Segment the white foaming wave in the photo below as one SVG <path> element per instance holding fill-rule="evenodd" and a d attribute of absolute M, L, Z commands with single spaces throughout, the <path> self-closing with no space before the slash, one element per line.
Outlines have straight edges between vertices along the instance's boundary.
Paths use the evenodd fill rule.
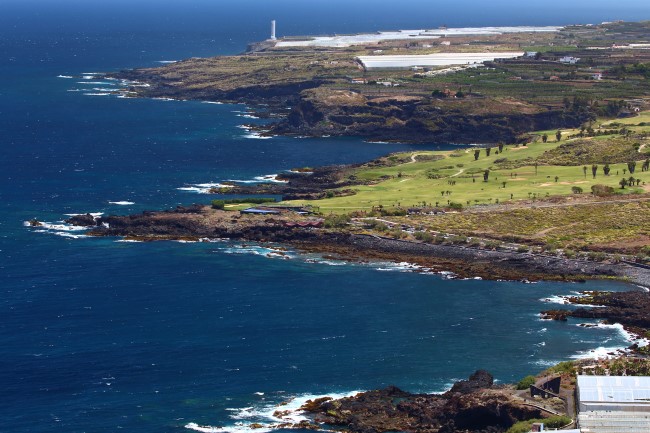
<path fill-rule="evenodd" d="M 136 240 L 132 239 L 119 239 L 114 242 L 125 243 L 143 243 L 143 241 Z"/>
<path fill-rule="evenodd" d="M 636 343 L 640 346 L 647 346 L 650 342 L 648 339 L 640 337 L 626 330 L 622 324 L 618 323 L 611 324 L 599 323 L 595 324 L 591 323 L 582 323 L 575 326 L 594 328 L 615 330 L 627 341 Z"/>
<path fill-rule="evenodd" d="M 107 85 L 114 86 L 117 84 L 113 82 L 101 81 L 78 81 L 77 84 L 88 85 Z"/>
<path fill-rule="evenodd" d="M 253 406 L 241 408 L 228 408 L 227 410 L 234 412 L 230 416 L 231 419 L 240 421 L 230 426 L 219 427 L 207 426 L 202 426 L 192 422 L 185 425 L 185 428 L 206 433 L 247 433 L 252 431 L 256 432 L 265 433 L 282 428 L 280 424 L 290 423 L 297 424 L 308 419 L 300 409 L 308 400 L 313 400 L 324 397 L 330 397 L 334 399 L 356 396 L 361 391 L 354 391 L 346 393 L 336 393 L 321 395 L 306 394 L 297 396 L 280 405 L 274 404 L 265 405 L 257 407 Z M 257 425 L 251 428 L 253 421 L 259 421 L 254 424 L 262 424 L 261 428 Z M 281 416 L 275 416 L 276 412 L 281 412 Z M 252 422 L 243 422 L 240 420 L 249 420 Z M 255 393 L 259 395 L 262 393 Z M 263 424 L 265 422 L 269 424 Z"/>
<path fill-rule="evenodd" d="M 112 88 L 93 88 L 89 90 L 91 90 L 95 92 L 115 92 L 116 90 Z"/>
<path fill-rule="evenodd" d="M 160 60 L 162 61 L 157 61 L 157 63 L 166 64 L 170 64 L 179 62 L 176 60 Z"/>
<path fill-rule="evenodd" d="M 263 183 L 287 183 L 288 181 L 278 179 L 279 174 L 271 174 L 267 175 L 257 176 L 250 180 L 240 180 L 230 179 L 227 181 L 231 182 L 242 183 L 246 184 Z"/>
<path fill-rule="evenodd" d="M 241 113 L 243 114 L 238 114 L 235 116 L 239 117 L 251 119 L 260 119 L 260 117 L 245 113 Z"/>
<path fill-rule="evenodd" d="M 57 78 L 69 79 L 73 79 L 75 77 L 64 75 L 58 75 Z"/>
<path fill-rule="evenodd" d="M 239 423 L 233 426 L 224 427 L 202 426 L 192 422 L 185 425 L 185 428 L 196 431 L 206 433 L 239 433 L 248 432 L 253 430 L 250 425 L 246 425 L 242 423 Z M 268 433 L 274 429 L 268 428 L 257 428 L 253 431 L 261 433 Z"/>
<path fill-rule="evenodd" d="M 220 183 L 202 183 L 200 184 L 192 184 L 188 186 L 176 188 L 178 190 L 191 192 L 203 194 L 206 194 L 210 193 L 211 189 L 216 188 L 231 188 L 234 186 Z"/>
<path fill-rule="evenodd" d="M 95 75 L 91 75 L 85 74 L 86 75 L 82 75 L 81 78 L 85 80 L 90 80 L 95 79 Z"/>
<path fill-rule="evenodd" d="M 602 347 L 602 346 L 594 349 L 590 349 L 578 352 L 570 357 L 573 359 L 592 359 L 611 358 L 616 357 L 626 350 L 626 347 L 621 346 L 615 347 Z"/>
<path fill-rule="evenodd" d="M 538 359 L 538 360 L 531 362 L 531 364 L 542 367 L 549 367 L 557 365 L 560 361 L 556 360 L 542 360 Z"/>
<path fill-rule="evenodd" d="M 540 301 L 548 303 L 563 304 L 561 305 L 569 304 L 568 299 L 567 301 L 567 296 L 555 295 L 545 298 L 541 298 Z"/>
<path fill-rule="evenodd" d="M 408 272 L 413 272 L 429 270 L 430 269 L 412 263 L 406 262 L 392 263 L 388 263 L 382 264 L 382 267 L 377 267 L 376 270 L 381 271 L 387 271 Z"/>
<path fill-rule="evenodd" d="M 274 138 L 271 136 L 264 136 L 260 134 L 262 133 L 251 133 L 244 135 L 245 138 L 254 139 L 262 139 L 264 140 Z"/>
<path fill-rule="evenodd" d="M 564 305 L 575 305 L 582 308 L 602 308 L 605 307 L 601 305 L 581 304 L 572 304 L 569 300 L 569 298 L 583 298 L 589 295 L 578 292 L 574 292 L 570 295 L 555 295 L 548 297 L 539 299 L 540 301 L 548 303 L 552 303 Z"/>
<path fill-rule="evenodd" d="M 135 202 L 127 201 L 110 201 L 107 203 L 117 205 L 131 205 L 135 204 Z"/>
<path fill-rule="evenodd" d="M 75 239 L 89 238 L 90 236 L 87 235 L 75 234 L 63 231 L 64 232 L 56 231 L 48 231 L 48 233 L 63 237 Z"/>
<path fill-rule="evenodd" d="M 223 102 L 215 101 L 202 101 L 202 103 L 207 104 L 224 105 L 224 103 Z"/>
<path fill-rule="evenodd" d="M 108 96 L 112 94 L 110 93 L 84 93 L 84 95 L 89 96 Z"/>
<path fill-rule="evenodd" d="M 277 249 L 271 247 L 267 247 L 259 245 L 235 245 L 230 247 L 221 249 L 223 253 L 230 254 L 248 254 L 257 255 L 269 258 L 278 258 L 287 260 L 294 258 L 293 253 L 285 250 Z"/>
<path fill-rule="evenodd" d="M 441 271 L 437 273 L 444 279 L 449 280 L 457 279 L 459 277 L 454 272 L 448 271 Z"/>
<path fill-rule="evenodd" d="M 120 80 L 121 84 L 126 86 L 135 87 L 150 87 L 150 84 L 146 83 L 141 83 L 137 81 L 124 80 Z"/>
<path fill-rule="evenodd" d="M 175 99 L 174 98 L 164 97 L 155 97 L 151 99 L 165 101 L 175 101 Z"/>
<path fill-rule="evenodd" d="M 30 226 L 36 228 L 52 231 L 66 232 L 70 232 L 83 231 L 88 230 L 88 227 L 70 225 L 63 222 L 52 223 L 50 222 L 40 222 L 40 225 L 36 226 L 32 226 L 28 220 L 23 223 L 26 226 Z"/>
<path fill-rule="evenodd" d="M 104 214 L 103 212 L 96 212 L 92 213 L 69 213 L 64 215 L 69 216 L 77 216 L 84 215 L 88 214 L 92 216 L 96 219 L 97 218 Z"/>

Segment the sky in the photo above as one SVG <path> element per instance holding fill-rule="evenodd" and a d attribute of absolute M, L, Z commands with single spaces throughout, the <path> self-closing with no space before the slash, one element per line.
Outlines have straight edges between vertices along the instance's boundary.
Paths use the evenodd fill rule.
<path fill-rule="evenodd" d="M 0 0 L 0 31 L 28 29 L 53 32 L 66 31 L 61 23 L 75 17 L 90 31 L 116 31 L 133 28 L 134 24 L 141 23 L 143 29 L 173 28 L 174 23 L 185 24 L 192 23 L 197 30 L 212 29 L 221 23 L 278 20 L 278 29 L 284 30 L 284 34 L 304 34 L 305 24 L 313 23 L 313 34 L 336 32 L 350 29 L 357 23 L 363 27 L 359 31 L 433 27 L 445 24 L 449 26 L 510 25 L 514 23 L 524 25 L 560 25 L 576 23 L 586 24 L 621 19 L 629 21 L 650 20 L 650 0 L 493 0 L 489 1 L 479 0 L 312 0 Z"/>

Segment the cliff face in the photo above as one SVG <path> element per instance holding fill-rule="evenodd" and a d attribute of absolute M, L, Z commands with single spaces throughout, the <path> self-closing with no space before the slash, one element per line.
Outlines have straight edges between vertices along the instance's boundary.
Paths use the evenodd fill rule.
<path fill-rule="evenodd" d="M 303 93 L 287 118 L 273 127 L 272 134 L 323 135 L 354 135 L 366 137 L 371 139 L 460 143 L 477 142 L 491 143 L 519 141 L 521 134 L 534 130 L 576 127 L 590 119 L 590 114 L 585 112 L 577 113 L 560 110 L 547 110 L 518 103 L 480 98 L 461 101 L 442 101 L 434 99 L 401 97 L 368 99 L 343 91 L 325 96 L 317 89 Z"/>

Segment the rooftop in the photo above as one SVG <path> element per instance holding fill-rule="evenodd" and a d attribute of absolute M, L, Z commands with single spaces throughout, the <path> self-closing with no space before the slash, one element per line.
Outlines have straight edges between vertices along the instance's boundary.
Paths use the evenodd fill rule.
<path fill-rule="evenodd" d="M 580 402 L 628 403 L 633 403 L 650 404 L 650 377 L 644 376 L 639 377 L 627 376 L 578 376 L 578 384 Z"/>

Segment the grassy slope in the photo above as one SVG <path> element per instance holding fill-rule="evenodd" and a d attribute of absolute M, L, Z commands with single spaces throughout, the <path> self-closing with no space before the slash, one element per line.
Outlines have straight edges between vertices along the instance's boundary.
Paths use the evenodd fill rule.
<path fill-rule="evenodd" d="M 401 153 L 388 158 L 396 163 L 392 166 L 366 166 L 353 170 L 352 174 L 370 183 L 355 188 L 357 195 L 312 201 L 324 213 L 345 213 L 357 210 L 369 210 L 374 206 L 416 206 L 424 203 L 445 206 L 448 201 L 474 206 L 474 211 L 432 216 L 384 217 L 422 230 L 544 246 L 547 250 L 556 248 L 581 251 L 600 251 L 648 255 L 650 242 L 650 200 L 647 194 L 639 196 L 588 199 L 591 185 L 604 184 L 614 187 L 619 194 L 642 193 L 650 192 L 650 171 L 642 172 L 638 161 L 634 177 L 642 180 L 640 187 L 620 189 L 619 183 L 627 166 L 623 161 L 611 165 L 611 176 L 603 176 L 601 162 L 595 180 L 589 167 L 586 177 L 581 165 L 538 165 L 537 170 L 531 165 L 499 170 L 494 160 L 505 157 L 515 164 L 522 160 L 549 160 L 557 149 L 574 143 L 577 151 L 584 150 L 591 142 L 582 138 L 567 139 L 580 131 L 565 131 L 560 143 L 554 141 L 554 131 L 547 131 L 553 142 L 537 142 L 525 147 L 505 146 L 502 154 L 496 154 L 496 147 L 488 158 L 482 148 L 478 160 L 474 159 L 474 148 L 451 151 Z M 637 117 L 615 120 L 634 131 L 635 136 L 626 141 L 618 135 L 593 137 L 594 158 L 611 158 L 612 149 L 630 148 L 639 141 L 647 145 L 641 149 L 643 158 L 650 157 L 650 140 L 639 135 L 649 128 L 637 125 L 650 120 L 650 111 Z M 548 196 L 580 197 L 558 204 L 534 199 Z M 584 198 L 572 194 L 572 186 L 579 186 L 585 191 Z M 495 204 L 497 199 L 501 205 L 483 210 L 477 204 Z M 483 182 L 482 171 L 490 169 L 489 182 Z M 426 174 L 434 172 L 442 178 L 430 179 Z M 571 157 L 564 154 L 561 163 L 567 163 Z M 471 172 L 477 172 L 473 182 Z"/>
<path fill-rule="evenodd" d="M 484 204 L 541 197 L 572 194 L 572 186 L 578 186 L 588 193 L 593 184 L 604 184 L 616 188 L 620 193 L 645 192 L 650 184 L 650 172 L 641 172 L 639 161 L 634 177 L 643 180 L 639 187 L 620 189 L 619 182 L 623 177 L 629 178 L 630 173 L 622 174 L 628 168 L 624 162 L 610 163 L 611 171 L 609 176 L 604 176 L 600 165 L 595 180 L 592 175 L 590 165 L 586 177 L 581 165 L 538 165 L 537 170 L 532 164 L 513 168 L 500 169 L 496 161 L 506 157 L 509 163 L 516 166 L 518 161 L 537 159 L 543 161 L 551 158 L 543 153 L 556 150 L 559 145 L 574 142 L 584 143 L 583 139 L 562 139 L 559 143 L 554 141 L 546 143 L 539 142 L 519 147 L 511 145 L 505 146 L 502 155 L 494 147 L 490 156 L 486 156 L 485 150 L 481 150 L 478 161 L 474 159 L 474 148 L 454 151 L 434 152 L 417 152 L 413 154 L 415 161 L 389 167 L 363 168 L 356 170 L 353 174 L 371 184 L 355 187 L 357 195 L 320 200 L 309 203 L 319 206 L 322 212 L 344 213 L 354 210 L 367 210 L 379 205 L 409 207 L 425 203 L 443 206 L 449 201 L 469 205 Z M 607 142 L 614 148 L 618 148 L 623 140 L 629 146 L 638 140 L 625 141 L 616 135 L 593 138 L 601 151 L 608 148 Z M 445 158 L 434 161 L 418 161 L 418 156 L 439 155 Z M 650 115 L 644 112 L 643 117 L 620 120 L 629 124 L 637 124 Z M 483 171 L 490 169 L 489 181 L 483 182 Z M 429 172 L 438 175 L 439 179 L 428 178 Z M 409 160 L 412 154 L 400 155 Z M 642 149 L 645 153 L 650 149 L 646 146 Z M 382 177 L 391 177 L 385 181 Z"/>

